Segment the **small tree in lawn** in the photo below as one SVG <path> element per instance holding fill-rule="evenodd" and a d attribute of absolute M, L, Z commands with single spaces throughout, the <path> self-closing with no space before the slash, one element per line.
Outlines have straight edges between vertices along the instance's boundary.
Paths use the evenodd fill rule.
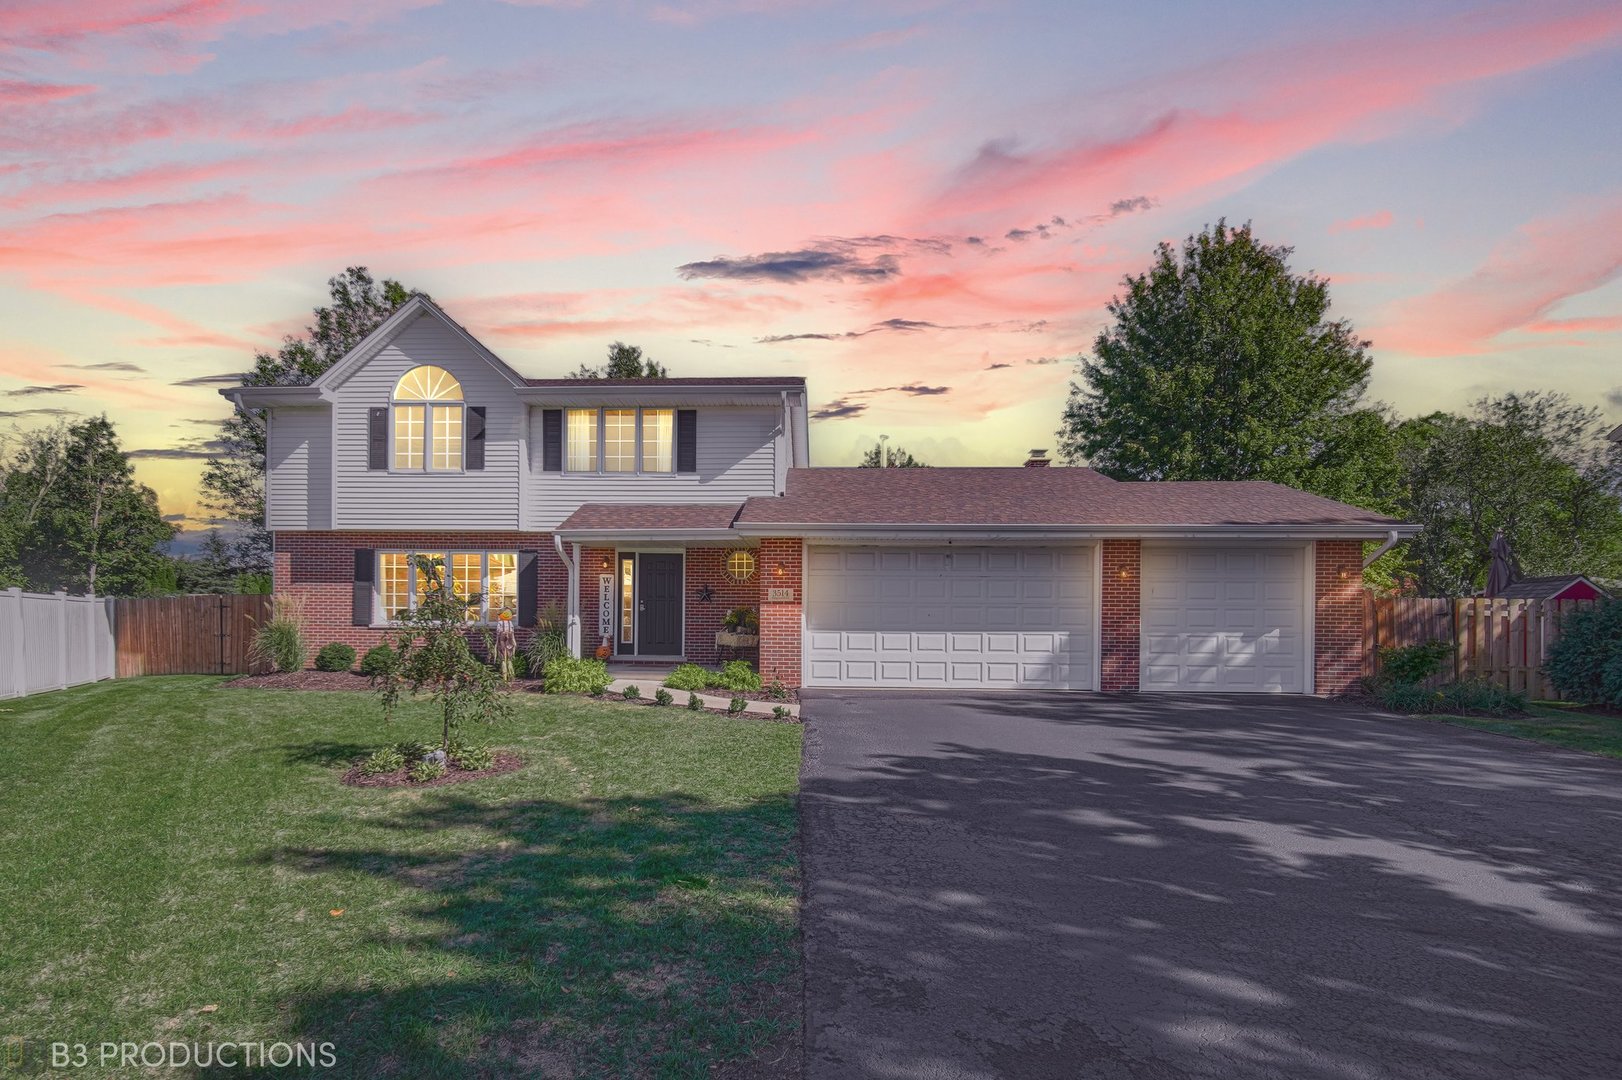
<path fill-rule="evenodd" d="M 449 751 L 452 732 L 469 720 L 493 722 L 506 718 L 511 707 L 497 674 L 473 653 L 468 643 L 468 612 L 481 604 L 481 595 L 459 596 L 446 580 L 443 558 L 415 557 L 415 571 L 425 586 L 415 607 L 399 616 L 400 626 L 392 641 L 397 660 L 391 671 L 380 680 L 379 691 L 386 721 L 391 719 L 403 690 L 430 698 L 440 703 L 443 719 L 441 749 Z M 492 647 L 489 631 L 483 631 L 487 651 Z"/>

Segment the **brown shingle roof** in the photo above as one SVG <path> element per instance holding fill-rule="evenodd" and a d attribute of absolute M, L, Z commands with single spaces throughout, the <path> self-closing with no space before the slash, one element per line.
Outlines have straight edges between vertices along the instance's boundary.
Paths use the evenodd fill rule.
<path fill-rule="evenodd" d="M 589 379 L 567 378 L 525 379 L 526 385 L 533 387 L 570 387 L 593 386 L 611 387 L 710 386 L 762 386 L 805 385 L 805 377 L 793 376 L 775 377 L 692 377 L 670 378 L 607 378 Z"/>
<path fill-rule="evenodd" d="M 576 530 L 701 530 L 729 529 L 740 508 L 740 503 L 623 504 L 607 503 L 588 503 L 581 506 L 558 526 L 559 531 Z"/>
<path fill-rule="evenodd" d="M 1518 599 L 1547 599 L 1555 596 L 1577 583 L 1586 581 L 1597 591 L 1605 595 L 1605 590 L 1584 575 L 1577 574 L 1524 578 L 1516 580 L 1496 594 L 1497 598 Z"/>
<path fill-rule="evenodd" d="M 790 469 L 785 496 L 750 498 L 738 518 L 739 525 L 825 525 L 1098 526 L 1253 525 L 1393 526 L 1400 523 L 1377 514 L 1276 484 L 1264 482 L 1117 482 L 1089 469 L 1000 467 L 896 469 L 821 468 Z"/>

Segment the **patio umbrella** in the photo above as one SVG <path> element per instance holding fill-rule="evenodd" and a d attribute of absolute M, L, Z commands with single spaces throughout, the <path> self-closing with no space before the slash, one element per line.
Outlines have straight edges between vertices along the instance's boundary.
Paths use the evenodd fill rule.
<path fill-rule="evenodd" d="M 1485 592 L 1486 597 L 1497 597 L 1513 582 L 1517 575 L 1513 554 L 1509 543 L 1501 530 L 1496 532 L 1489 546 L 1490 566 Z"/>

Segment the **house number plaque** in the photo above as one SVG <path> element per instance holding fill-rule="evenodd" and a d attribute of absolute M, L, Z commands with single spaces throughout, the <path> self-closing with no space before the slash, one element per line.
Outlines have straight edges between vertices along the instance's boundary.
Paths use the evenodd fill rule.
<path fill-rule="evenodd" d="M 794 598 L 794 591 L 792 587 L 772 587 L 768 589 L 768 602 L 792 602 Z"/>

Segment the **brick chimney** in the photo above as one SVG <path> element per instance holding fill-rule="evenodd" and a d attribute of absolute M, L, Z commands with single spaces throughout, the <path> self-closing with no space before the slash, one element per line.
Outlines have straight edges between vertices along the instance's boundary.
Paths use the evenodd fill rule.
<path fill-rule="evenodd" d="M 1024 463 L 1024 467 L 1029 468 L 1048 467 L 1051 463 L 1047 456 L 1048 452 L 1046 449 L 1034 448 L 1029 451 L 1029 457 Z"/>

